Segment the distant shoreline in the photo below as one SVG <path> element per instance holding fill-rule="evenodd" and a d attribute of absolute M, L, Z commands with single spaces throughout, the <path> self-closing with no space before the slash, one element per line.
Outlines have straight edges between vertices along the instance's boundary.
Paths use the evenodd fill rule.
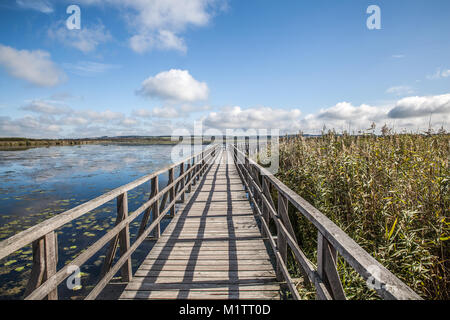
<path fill-rule="evenodd" d="M 11 151 L 26 150 L 32 148 L 59 146 L 72 146 L 109 144 L 122 145 L 175 145 L 181 142 L 172 139 L 171 137 L 114 137 L 78 139 L 40 139 L 18 138 L 11 137 L 13 138 L 0 138 L 0 151 Z M 208 144 L 212 141 L 206 140 L 202 144 Z M 187 143 L 184 139 L 183 143 Z"/>

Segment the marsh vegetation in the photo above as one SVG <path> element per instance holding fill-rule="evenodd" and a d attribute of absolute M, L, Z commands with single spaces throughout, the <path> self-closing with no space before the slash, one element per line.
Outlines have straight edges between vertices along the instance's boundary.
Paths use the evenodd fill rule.
<path fill-rule="evenodd" d="M 450 134 L 427 135 L 399 134 L 380 136 L 360 136 L 340 135 L 330 132 L 318 138 L 307 138 L 300 136 L 287 139 L 280 144 L 280 169 L 277 176 L 287 185 L 326 215 L 375 258 L 425 299 L 450 299 L 449 279 L 450 253 L 450 202 L 449 183 Z M 375 292 L 367 288 L 364 282 L 343 260 L 339 258 L 338 269 L 347 297 L 355 299 L 376 299 Z M 290 215 L 300 246 L 312 261 L 316 261 L 317 231 L 297 212 L 291 211 Z M 302 296 L 314 298 L 314 294 L 303 289 Z"/>

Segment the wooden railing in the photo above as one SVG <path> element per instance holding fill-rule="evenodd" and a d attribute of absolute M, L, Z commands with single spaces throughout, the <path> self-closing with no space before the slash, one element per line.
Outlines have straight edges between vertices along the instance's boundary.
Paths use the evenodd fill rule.
<path fill-rule="evenodd" d="M 299 266 L 307 287 L 315 286 L 317 299 L 346 299 L 342 284 L 336 267 L 338 254 L 366 281 L 370 282 L 379 295 L 384 299 L 414 300 L 421 299 L 417 294 L 382 265 L 363 249 L 342 230 L 322 213 L 285 185 L 272 174 L 249 157 L 249 143 L 247 138 L 244 143 L 238 143 L 234 139 L 234 145 L 230 145 L 238 171 L 248 193 L 256 214 L 260 219 L 263 233 L 268 239 L 277 260 L 277 279 L 285 281 L 294 299 L 300 299 L 299 294 L 286 266 L 287 262 L 287 252 L 288 246 Z M 317 228 L 317 267 L 308 259 L 299 246 L 288 215 L 288 209 L 290 204 Z M 268 223 L 272 218 L 278 231 L 276 237 L 271 234 Z M 272 191 L 277 193 L 278 205 L 273 204 Z"/>
<path fill-rule="evenodd" d="M 109 245 L 102 269 L 100 280 L 87 296 L 87 300 L 95 299 L 120 269 L 122 281 L 128 282 L 132 279 L 131 255 L 149 235 L 153 231 L 153 238 L 160 238 L 160 222 L 168 214 L 173 217 L 177 201 L 183 202 L 185 198 L 185 192 L 189 192 L 215 158 L 221 145 L 214 145 L 209 148 L 180 162 L 153 173 L 145 176 L 62 213 L 0 242 L 0 260 L 31 243 L 33 250 L 33 263 L 30 278 L 25 291 L 25 299 L 42 299 L 46 297 L 50 300 L 58 299 L 58 285 L 73 273 L 73 270 L 81 266 L 106 245 Z M 99 239 L 79 254 L 74 260 L 57 271 L 58 249 L 57 234 L 55 230 L 108 202 L 117 198 L 117 214 L 116 225 Z M 151 192 L 149 200 L 133 212 L 128 213 L 128 199 L 127 192 L 143 184 L 151 180 Z M 129 224 L 144 212 L 136 239 L 130 247 L 130 239 Z M 169 174 L 168 185 L 163 189 L 159 191 L 158 182 L 158 176 L 165 173 Z M 121 256 L 113 266 L 114 257 L 119 246 Z M 179 166 L 179 176 L 174 179 L 174 170 Z M 151 215 L 154 219 L 147 227 Z"/>

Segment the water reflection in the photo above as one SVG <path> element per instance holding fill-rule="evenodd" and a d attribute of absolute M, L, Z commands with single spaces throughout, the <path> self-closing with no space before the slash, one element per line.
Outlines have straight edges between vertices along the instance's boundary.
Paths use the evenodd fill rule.
<path fill-rule="evenodd" d="M 46 148 L 39 148 L 17 151 L 0 151 L 0 240 L 5 239 L 42 221 L 67 210 L 117 187 L 170 164 L 171 146 L 82 145 L 84 146 L 58 146 Z M 87 214 L 58 230 L 59 252 L 59 268 L 75 257 L 83 247 L 95 241 L 114 225 L 116 215 L 115 202 L 111 201 L 103 206 Z M 27 247 L 0 261 L 0 299 L 21 298 L 31 268 L 32 256 L 31 248 Z M 72 292 L 60 286 L 59 290 L 62 298 L 83 297 L 98 278 L 104 252 L 100 251 L 83 268 L 83 289 L 77 292 Z M 148 198 L 149 185 L 146 184 L 129 193 L 129 210 L 134 210 Z M 144 256 L 146 248 L 142 248 L 134 255 L 135 262 Z M 133 237 L 139 224 L 139 220 L 129 226 Z M 167 182 L 167 177 L 160 176 L 160 190 Z"/>

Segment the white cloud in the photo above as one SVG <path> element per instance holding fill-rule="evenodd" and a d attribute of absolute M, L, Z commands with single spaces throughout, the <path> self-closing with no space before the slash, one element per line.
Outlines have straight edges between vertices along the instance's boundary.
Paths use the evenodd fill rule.
<path fill-rule="evenodd" d="M 317 114 L 317 118 L 322 119 L 345 120 L 354 120 L 359 121 L 363 119 L 367 119 L 373 121 L 379 120 L 385 112 L 382 109 L 364 104 L 358 107 L 354 106 L 347 102 L 341 102 L 332 107 L 325 109 L 321 109 L 319 113 Z"/>
<path fill-rule="evenodd" d="M 405 57 L 405 55 L 401 54 L 395 54 L 391 56 L 393 57 L 391 58 L 400 59 Z"/>
<path fill-rule="evenodd" d="M 432 129 L 437 130 L 442 126 L 448 131 L 450 124 L 450 93 L 444 95 L 403 98 L 388 106 L 373 106 L 365 104 L 355 106 L 348 102 L 341 102 L 329 108 L 322 109 L 316 113 L 303 116 L 299 109 L 280 109 L 265 107 L 242 108 L 238 106 L 226 107 L 216 111 L 211 111 L 197 120 L 203 120 L 205 129 L 212 128 L 226 133 L 226 129 L 242 130 L 255 129 L 280 129 L 281 133 L 296 133 L 300 131 L 307 133 L 320 134 L 324 126 L 328 129 L 334 129 L 339 132 L 344 130 L 354 133 L 367 130 L 374 121 L 377 126 L 377 134 L 385 123 L 396 132 L 420 132 L 427 131 L 431 122 Z M 170 135 L 177 129 L 186 129 L 192 133 L 193 122 L 180 118 L 184 115 L 179 107 L 167 106 L 150 109 L 135 110 L 130 114 L 109 110 L 79 110 L 71 109 L 62 102 L 47 100 L 34 100 L 21 108 L 33 112 L 21 118 L 0 117 L 0 136 L 51 137 L 86 137 L 136 135 Z"/>
<path fill-rule="evenodd" d="M 297 131 L 300 127 L 300 120 L 301 112 L 297 109 L 288 110 L 280 109 L 275 109 L 268 107 L 260 107 L 245 109 L 243 109 L 239 106 L 222 108 L 219 112 L 210 112 L 204 121 L 205 125 L 212 128 L 225 129 L 271 129 L 269 128 Z"/>
<path fill-rule="evenodd" d="M 393 128 L 398 132 L 403 130 L 416 132 L 427 130 L 431 121 L 431 126 L 436 129 L 442 126 L 448 130 L 450 118 L 450 94 L 445 95 L 422 97 L 412 97 L 404 98 L 389 106 L 376 106 L 362 105 L 358 107 L 346 102 L 339 103 L 332 107 L 320 110 L 318 114 L 308 114 L 301 122 L 302 131 L 306 133 L 320 133 L 324 126 L 328 129 L 335 129 L 339 131 L 346 130 L 352 132 L 364 131 L 369 128 L 373 122 L 377 124 L 378 130 L 385 124 Z M 437 116 L 431 117 L 432 114 Z"/>
<path fill-rule="evenodd" d="M 435 114 L 450 115 L 450 94 L 446 94 L 444 95 L 433 96 L 417 97 L 419 96 L 405 98 L 398 101 L 393 109 L 390 110 L 388 116 L 391 118 L 405 118 L 424 117 L 432 115 L 430 114 Z"/>
<path fill-rule="evenodd" d="M 138 90 L 138 94 L 145 96 L 171 101 L 188 102 L 192 102 L 205 100 L 208 98 L 209 90 L 206 83 L 197 81 L 191 76 L 187 70 L 181 70 L 174 69 L 162 72 L 153 77 L 150 77 L 143 81 L 141 88 Z"/>
<path fill-rule="evenodd" d="M 120 68 L 122 66 L 112 64 L 108 64 L 90 61 L 80 61 L 76 63 L 66 63 L 62 66 L 72 73 L 81 76 L 94 76 L 111 70 Z"/>
<path fill-rule="evenodd" d="M 164 50 L 177 50 L 185 52 L 186 48 L 184 41 L 180 36 L 189 26 L 203 26 L 207 25 L 217 10 L 222 10 L 226 8 L 227 0 L 191 0 L 187 1 L 179 0 L 79 0 L 78 3 L 89 5 L 113 5 L 121 11 L 128 24 L 133 30 L 134 34 L 130 40 L 130 47 L 136 52 L 141 53 L 155 49 Z"/>
<path fill-rule="evenodd" d="M 103 43 L 110 41 L 112 37 L 109 32 L 102 24 L 95 25 L 91 27 L 87 27 L 83 26 L 80 30 L 74 29 L 75 30 L 70 30 L 65 26 L 64 22 L 60 22 L 48 30 L 48 36 L 52 39 L 56 40 L 62 43 L 67 46 L 72 47 L 83 52 L 84 53 L 88 53 L 96 50 L 97 46 Z"/>
<path fill-rule="evenodd" d="M 153 118 L 151 117 L 158 118 L 171 119 L 180 117 L 181 116 L 179 112 L 173 107 L 156 107 L 151 110 L 145 109 L 140 109 L 133 111 L 133 115 L 138 117 L 147 118 Z"/>
<path fill-rule="evenodd" d="M 386 93 L 394 94 L 398 96 L 412 94 L 414 93 L 414 90 L 409 86 L 395 86 L 388 88 L 386 91 Z"/>
<path fill-rule="evenodd" d="M 113 120 L 117 120 L 122 119 L 124 118 L 124 114 L 120 112 L 116 112 L 109 110 L 99 112 L 97 111 L 87 110 L 89 111 L 78 111 L 77 114 L 83 117 L 92 121 L 103 122 L 107 122 Z"/>
<path fill-rule="evenodd" d="M 152 112 L 152 116 L 154 117 L 161 118 L 177 118 L 180 116 L 178 112 L 175 108 L 169 107 L 164 107 L 162 108 L 153 108 Z"/>
<path fill-rule="evenodd" d="M 52 13 L 54 10 L 51 4 L 46 0 L 16 0 L 17 5 L 22 8 L 35 10 L 40 12 L 48 14 L 48 13 Z"/>
<path fill-rule="evenodd" d="M 25 80 L 35 85 L 47 87 L 55 86 L 65 80 L 65 75 L 50 59 L 50 55 L 47 51 L 37 50 L 32 51 L 24 50 L 18 50 L 14 48 L 0 44 L 0 65 L 4 67 L 9 74 L 14 77 Z"/>
<path fill-rule="evenodd" d="M 149 35 L 144 35 L 140 34 L 132 36 L 130 39 L 130 46 L 135 52 L 139 53 L 143 53 L 150 50 L 154 49 L 165 50 L 177 50 L 182 52 L 186 52 L 187 50 L 184 40 L 175 35 L 174 33 L 166 30 L 162 30 L 156 35 L 151 34 Z"/>
<path fill-rule="evenodd" d="M 20 118 L 16 119 L 12 119 L 9 117 L 0 117 L 0 135 L 4 137 L 27 137 L 34 138 L 49 137 L 53 137 L 58 134 L 61 129 L 59 125 L 42 121 L 42 119 L 31 116 L 27 116 Z"/>
<path fill-rule="evenodd" d="M 436 80 L 438 79 L 450 77 L 450 69 L 444 70 L 441 69 L 443 68 L 437 68 L 434 74 L 430 75 L 428 75 L 425 77 L 429 80 Z"/>
<path fill-rule="evenodd" d="M 68 107 L 64 105 L 60 105 L 52 103 L 48 101 L 38 100 L 33 100 L 32 102 L 20 108 L 23 110 L 30 111 L 37 113 L 52 115 L 58 115 L 67 114 L 71 112 L 71 108 Z"/>

